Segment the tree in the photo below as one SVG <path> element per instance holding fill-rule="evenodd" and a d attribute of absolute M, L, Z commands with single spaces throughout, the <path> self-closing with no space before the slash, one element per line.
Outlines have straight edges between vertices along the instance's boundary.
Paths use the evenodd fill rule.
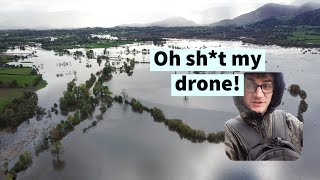
<path fill-rule="evenodd" d="M 101 86 L 100 91 L 100 96 L 109 96 L 113 93 L 112 92 L 111 93 L 108 87 L 109 86 Z"/>
<path fill-rule="evenodd" d="M 104 114 L 106 112 L 107 108 L 103 102 L 100 106 L 100 108 L 99 108 L 101 112 L 101 114 Z"/>
<path fill-rule="evenodd" d="M 90 59 L 94 59 L 94 54 L 93 50 L 90 50 L 86 52 L 87 58 Z"/>
<path fill-rule="evenodd" d="M 31 75 L 37 75 L 37 70 L 34 68 L 32 68 Z"/>
<path fill-rule="evenodd" d="M 60 141 L 55 141 L 57 142 L 52 143 L 50 151 L 53 156 L 56 156 L 57 160 L 60 161 L 60 157 L 63 152 L 63 147 Z"/>
<path fill-rule="evenodd" d="M 59 101 L 60 101 L 60 109 L 62 114 L 66 114 L 67 116 L 68 110 L 68 106 L 69 108 L 68 101 L 65 99 L 67 98 L 61 97 Z"/>
<path fill-rule="evenodd" d="M 12 170 L 17 173 L 21 171 L 26 170 L 32 163 L 32 156 L 30 152 L 29 151 L 25 151 L 19 156 L 19 160 L 16 162 L 14 166 L 10 171 Z"/>
<path fill-rule="evenodd" d="M 162 122 L 166 121 L 166 118 L 162 110 L 155 107 L 152 109 L 151 110 L 151 116 L 153 116 L 154 120 L 158 122 Z M 176 121 L 172 121 L 173 122 L 172 125 L 176 123 Z M 166 122 L 168 123 L 171 122 L 171 121 Z M 170 128 L 170 125 L 169 126 Z"/>
<path fill-rule="evenodd" d="M 292 84 L 291 86 L 290 84 L 289 90 L 290 94 L 295 97 L 296 96 L 298 95 L 301 90 L 300 86 L 296 84 Z"/>
<path fill-rule="evenodd" d="M 51 140 L 56 141 L 57 141 L 61 138 L 60 133 L 60 132 L 57 127 L 54 127 L 50 132 L 50 134 Z"/>
<path fill-rule="evenodd" d="M 46 129 L 43 129 L 41 133 L 41 136 L 37 144 L 35 144 L 35 154 L 37 155 L 41 152 L 47 149 L 48 149 L 49 145 L 49 133 L 44 130 Z"/>
<path fill-rule="evenodd" d="M 307 94 L 304 90 L 303 90 L 302 89 L 299 93 L 300 98 L 304 100 L 305 98 L 306 100 Z"/>
<path fill-rule="evenodd" d="M 101 64 L 102 60 L 101 61 L 102 57 L 98 55 L 97 60 L 97 62 L 100 68 Z"/>
<path fill-rule="evenodd" d="M 72 81 L 67 84 L 67 89 L 68 91 L 72 91 L 73 89 L 76 85 L 74 82 L 75 81 Z"/>
<path fill-rule="evenodd" d="M 13 180 L 14 178 L 14 177 L 11 173 L 7 173 L 5 177 L 6 180 Z"/>
<path fill-rule="evenodd" d="M 17 88 L 18 86 L 18 84 L 17 80 L 12 80 L 9 85 L 10 88 Z"/>
<path fill-rule="evenodd" d="M 126 101 L 128 100 L 128 94 L 125 89 L 121 89 L 123 90 L 120 92 L 120 96 L 121 95 L 123 100 Z"/>
<path fill-rule="evenodd" d="M 6 173 L 8 170 L 8 161 L 6 159 L 5 162 L 4 160 L 2 164 L 4 172 Z"/>

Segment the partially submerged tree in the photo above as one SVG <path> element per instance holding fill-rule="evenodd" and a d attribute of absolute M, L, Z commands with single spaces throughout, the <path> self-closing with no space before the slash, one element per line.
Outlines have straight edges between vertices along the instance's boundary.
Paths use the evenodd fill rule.
<path fill-rule="evenodd" d="M 56 156 L 57 160 L 60 161 L 60 157 L 63 152 L 63 147 L 60 141 L 55 141 L 57 142 L 52 143 L 51 148 L 51 154 L 54 156 Z"/>
<path fill-rule="evenodd" d="M 7 173 L 8 171 L 8 162 L 6 159 L 5 162 L 4 160 L 2 164 L 4 172 Z"/>
<path fill-rule="evenodd" d="M 128 94 L 125 89 L 122 89 L 121 93 L 120 93 L 122 97 L 122 98 L 124 101 L 128 101 Z"/>

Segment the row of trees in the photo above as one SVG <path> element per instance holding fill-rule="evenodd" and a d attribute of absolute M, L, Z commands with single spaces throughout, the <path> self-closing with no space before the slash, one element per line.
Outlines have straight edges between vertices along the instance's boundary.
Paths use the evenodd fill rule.
<path fill-rule="evenodd" d="M 167 119 L 164 114 L 162 110 L 155 107 L 150 110 L 151 114 L 154 119 L 154 121 L 159 122 L 164 122 L 164 123 L 169 129 L 169 130 L 177 132 L 180 136 L 181 138 L 185 138 L 192 141 L 193 142 L 202 142 L 206 140 L 209 142 L 214 143 L 219 143 L 224 141 L 224 132 L 222 131 L 215 133 L 214 132 L 207 134 L 202 130 L 196 129 L 192 129 L 190 126 L 179 119 Z"/>
<path fill-rule="evenodd" d="M 107 108 L 111 106 L 113 99 L 111 96 L 112 93 L 109 91 L 108 86 L 103 86 L 103 79 L 100 77 L 96 83 L 96 76 L 92 73 L 90 79 L 84 84 L 80 84 L 82 85 L 76 87 L 75 80 L 73 80 L 67 84 L 67 91 L 64 92 L 64 96 L 60 98 L 60 106 L 61 112 L 65 115 L 72 111 L 75 111 L 74 115 L 68 115 L 67 120 L 61 120 L 48 134 L 43 131 L 42 136 L 37 144 L 35 144 L 35 150 L 36 154 L 37 154 L 49 148 L 49 143 L 52 145 L 50 150 L 52 155 L 56 156 L 58 161 L 62 152 L 63 152 L 63 148 L 60 141 L 70 132 L 73 131 L 75 126 L 77 125 L 95 110 L 96 105 L 99 103 L 100 98 L 101 102 L 100 108 L 101 114 L 96 116 L 97 120 L 92 122 L 91 126 L 83 129 L 83 132 L 96 125 L 98 121 L 102 120 L 102 115 L 106 112 Z M 103 72 L 105 77 L 110 77 L 112 69 L 108 67 L 106 67 Z M 94 85 L 93 92 L 96 97 L 90 96 L 89 89 Z M 57 105 L 54 106 L 56 109 Z"/>
<path fill-rule="evenodd" d="M 100 114 L 95 117 L 97 119 L 93 121 L 92 121 L 91 125 L 90 125 L 87 127 L 83 129 L 83 133 L 84 133 L 91 128 L 95 126 L 96 126 L 99 121 L 103 120 L 103 116 L 107 109 L 108 108 L 105 103 L 101 103 L 99 110 L 100 110 Z"/>
<path fill-rule="evenodd" d="M 307 111 L 308 107 L 308 105 L 306 101 L 305 100 L 307 97 L 307 93 L 303 90 L 301 89 L 299 85 L 295 84 L 293 84 L 289 86 L 289 90 L 288 88 L 290 94 L 295 97 L 299 95 L 300 99 L 301 97 L 300 103 L 298 109 L 298 114 L 297 118 L 302 122 L 304 121 L 303 114 L 303 113 Z"/>
<path fill-rule="evenodd" d="M 157 42 L 163 42 L 164 37 L 165 38 L 207 39 L 226 40 L 240 40 L 245 43 L 249 43 L 265 45 L 274 45 L 274 44 L 287 47 L 319 47 L 319 43 L 309 43 L 306 41 L 301 41 L 290 38 L 294 32 L 300 32 L 296 29 L 302 28 L 304 32 L 314 32 L 319 34 L 320 30 L 319 26 L 308 27 L 290 26 L 259 26 L 257 23 L 252 25 L 240 26 L 233 25 L 229 26 L 218 26 L 176 27 L 128 27 L 125 29 L 126 33 L 123 33 L 124 29 L 115 27 L 116 28 L 110 28 L 109 31 L 113 32 L 113 36 L 127 38 L 125 39 L 132 40 L 137 39 L 143 41 L 153 41 L 155 45 L 163 45 Z"/>
<path fill-rule="evenodd" d="M 18 171 L 19 172 L 25 170 L 32 164 L 32 156 L 30 152 L 28 151 L 24 151 L 19 157 L 18 161 L 15 163 L 13 167 L 9 170 L 8 165 L 9 165 L 8 161 L 4 161 L 2 165 L 6 175 L 6 180 L 15 179 L 16 179 Z"/>
<path fill-rule="evenodd" d="M 87 88 L 90 89 L 92 87 L 96 80 L 96 76 L 92 73 L 91 74 L 90 79 L 85 82 Z"/>
<path fill-rule="evenodd" d="M 153 118 L 155 122 L 159 122 L 163 123 L 167 126 L 170 131 L 174 131 L 178 133 L 181 138 L 185 138 L 193 142 L 198 142 L 200 143 L 206 140 L 211 143 L 219 143 L 224 141 L 224 132 L 222 131 L 216 133 L 214 132 L 207 134 L 202 130 L 196 129 L 192 129 L 190 126 L 179 119 L 167 119 L 164 114 L 162 110 L 155 107 L 151 109 L 145 106 L 139 101 L 134 98 L 132 98 L 130 102 L 127 100 L 125 100 L 126 104 L 132 105 L 131 106 L 133 111 L 135 112 L 142 113 L 143 111 L 150 112 L 150 113 Z M 115 101 L 122 103 L 123 101 L 123 96 L 115 96 Z"/>
<path fill-rule="evenodd" d="M 91 80 L 88 81 L 87 85 L 83 84 L 79 85 L 81 86 L 76 86 L 74 80 L 67 84 L 67 91 L 64 92 L 64 96 L 60 98 L 60 109 L 63 115 L 67 115 L 68 113 L 69 112 L 77 110 L 80 110 L 80 118 L 83 119 L 87 118 L 89 114 L 91 114 L 94 110 L 98 102 L 97 99 L 92 96 L 90 96 L 89 89 L 91 84 Z"/>

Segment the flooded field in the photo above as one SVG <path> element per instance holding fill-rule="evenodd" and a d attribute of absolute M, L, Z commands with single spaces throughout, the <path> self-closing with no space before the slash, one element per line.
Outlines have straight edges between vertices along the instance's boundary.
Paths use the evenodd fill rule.
<path fill-rule="evenodd" d="M 103 120 L 84 134 L 82 130 L 93 122 L 96 112 L 93 116 L 82 122 L 69 134 L 62 141 L 64 152 L 61 158 L 64 164 L 57 164 L 49 152 L 41 153 L 38 157 L 34 155 L 32 167 L 18 174 L 18 179 L 160 179 L 228 179 L 232 178 L 243 179 L 289 179 L 294 178 L 315 179 L 319 176 L 318 167 L 320 159 L 316 152 L 320 147 L 320 142 L 316 139 L 320 137 L 319 124 L 317 119 L 320 108 L 320 101 L 319 80 L 320 54 L 303 54 L 301 49 L 295 48 L 284 48 L 273 46 L 244 45 L 240 42 L 185 40 L 169 40 L 164 46 L 176 46 L 180 48 L 261 48 L 266 50 L 266 70 L 283 72 L 287 88 L 292 84 L 298 84 L 307 94 L 308 111 L 303 114 L 304 120 L 304 145 L 302 158 L 295 162 L 232 162 L 225 155 L 223 143 L 215 144 L 206 142 L 200 143 L 193 143 L 185 139 L 181 139 L 177 133 L 168 130 L 164 124 L 154 122 L 150 114 L 145 112 L 141 114 L 133 112 L 130 107 L 123 104 L 114 103 L 103 116 Z M 189 124 L 192 128 L 201 129 L 208 133 L 223 130 L 225 121 L 236 116 L 238 112 L 233 103 L 232 97 L 189 97 L 185 101 L 184 97 L 171 97 L 170 76 L 173 72 L 150 72 L 148 63 L 136 63 L 132 75 L 118 72 L 113 74 L 113 78 L 107 84 L 114 95 L 120 95 L 121 90 L 125 89 L 130 98 L 136 98 L 148 107 L 157 107 L 163 110 L 167 118 L 178 118 Z M 29 51 L 36 51 L 36 56 L 14 63 L 37 67 L 49 85 L 37 92 L 40 106 L 49 110 L 55 103 L 59 104 L 59 99 L 67 88 L 67 83 L 76 78 L 76 84 L 83 83 L 90 78 L 90 74 L 95 73 L 103 68 L 106 63 L 105 59 L 99 64 L 96 59 L 89 59 L 85 57 L 77 58 L 67 55 L 60 56 L 51 51 L 46 51 L 39 48 L 34 48 Z M 34 145 L 43 129 L 49 130 L 61 120 L 68 119 L 60 114 L 52 114 L 51 118 L 44 117 L 40 120 L 33 118 L 19 126 L 15 133 L 0 132 L 1 148 L 0 161 L 7 158 L 12 159 L 8 166 L 12 166 L 16 159 L 18 154 L 24 150 L 34 151 Z M 141 53 L 143 49 L 150 49 L 154 45 L 148 44 L 135 44 L 107 49 L 110 59 L 109 64 L 120 68 L 127 58 L 140 62 L 149 62 L 149 55 Z M 291 96 L 286 90 L 280 108 L 297 116 L 300 98 Z M 104 49 L 94 49 L 95 56 L 104 54 Z M 86 49 L 77 49 L 85 54 Z M 32 63 L 22 63 L 28 60 Z M 76 52 L 75 48 L 69 52 Z"/>

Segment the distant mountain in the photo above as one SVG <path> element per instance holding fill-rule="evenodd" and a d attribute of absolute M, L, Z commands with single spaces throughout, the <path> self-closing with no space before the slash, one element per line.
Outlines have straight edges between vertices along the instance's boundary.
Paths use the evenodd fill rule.
<path fill-rule="evenodd" d="M 220 21 L 219 21 L 215 23 L 211 24 L 211 26 L 224 26 L 235 25 L 238 23 L 235 23 L 235 21 L 231 19 L 225 19 Z"/>
<path fill-rule="evenodd" d="M 293 18 L 288 22 L 292 25 L 305 25 L 320 26 L 320 9 L 317 9 L 317 10 L 306 12 L 299 15 L 294 18 Z"/>
<path fill-rule="evenodd" d="M 230 19 L 234 18 L 243 14 L 242 12 L 249 12 L 263 5 L 264 4 L 259 4 L 253 3 L 253 5 L 249 7 L 245 6 L 238 6 L 234 4 L 230 5 L 220 6 L 209 7 L 208 9 L 195 11 L 192 12 L 195 17 L 197 17 L 197 23 L 199 23 L 203 25 L 206 24 L 210 24 L 213 22 L 217 22 L 224 19 Z"/>
<path fill-rule="evenodd" d="M 270 18 L 265 20 L 264 20 L 251 24 L 252 26 L 257 27 L 272 27 L 280 25 L 289 25 L 289 20 L 280 19 L 274 18 Z"/>
<path fill-rule="evenodd" d="M 199 17 L 199 19 L 201 24 L 208 24 L 214 22 L 216 22 L 223 19 L 230 19 L 238 16 L 242 14 L 235 14 L 234 7 L 230 6 L 223 6 L 221 7 L 211 7 L 207 9 L 200 11 L 193 12 Z"/>
<path fill-rule="evenodd" d="M 317 9 L 317 10 L 305 12 L 305 13 L 300 14 L 293 18 L 289 19 L 282 19 L 272 18 L 261 21 L 258 22 L 253 24 L 253 26 L 260 27 L 270 27 L 282 25 L 298 26 L 301 25 L 320 26 L 320 9 Z"/>
<path fill-rule="evenodd" d="M 133 23 L 129 24 L 123 24 L 115 27 L 144 27 L 149 26 L 147 24 L 137 23 Z"/>
<path fill-rule="evenodd" d="M 197 24 L 193 21 L 185 19 L 187 18 L 179 17 L 171 17 L 173 18 L 168 18 L 161 21 L 159 21 L 143 24 L 138 23 L 130 24 L 125 24 L 120 26 L 138 27 L 156 26 L 165 27 L 178 27 L 193 26 L 197 26 Z"/>
<path fill-rule="evenodd" d="M 294 17 L 302 13 L 315 10 L 316 9 L 320 8 L 320 4 L 318 3 L 307 3 L 300 6 L 288 5 L 283 5 L 279 4 L 269 3 L 257 9 L 256 10 L 246 14 L 244 14 L 233 19 L 225 20 L 224 20 L 211 24 L 212 26 L 216 26 L 221 25 L 219 26 L 234 25 L 240 25 L 249 24 L 261 21 L 272 18 L 276 18 L 289 19 Z"/>
<path fill-rule="evenodd" d="M 302 4 L 299 9 L 297 13 L 297 15 L 310 11 L 312 11 L 320 8 L 320 3 L 311 2 L 307 2 L 309 3 Z"/>
<path fill-rule="evenodd" d="M 154 22 L 149 24 L 149 26 L 156 26 L 169 27 L 186 26 L 194 26 L 198 25 L 194 22 L 190 20 L 188 20 L 182 17 L 171 17 L 173 18 L 169 18 L 161 21 Z"/>
<path fill-rule="evenodd" d="M 320 1 L 318 0 L 297 0 L 293 2 L 292 1 L 291 5 L 295 5 L 299 6 L 305 4 L 306 2 L 310 2 L 317 3 Z"/>

